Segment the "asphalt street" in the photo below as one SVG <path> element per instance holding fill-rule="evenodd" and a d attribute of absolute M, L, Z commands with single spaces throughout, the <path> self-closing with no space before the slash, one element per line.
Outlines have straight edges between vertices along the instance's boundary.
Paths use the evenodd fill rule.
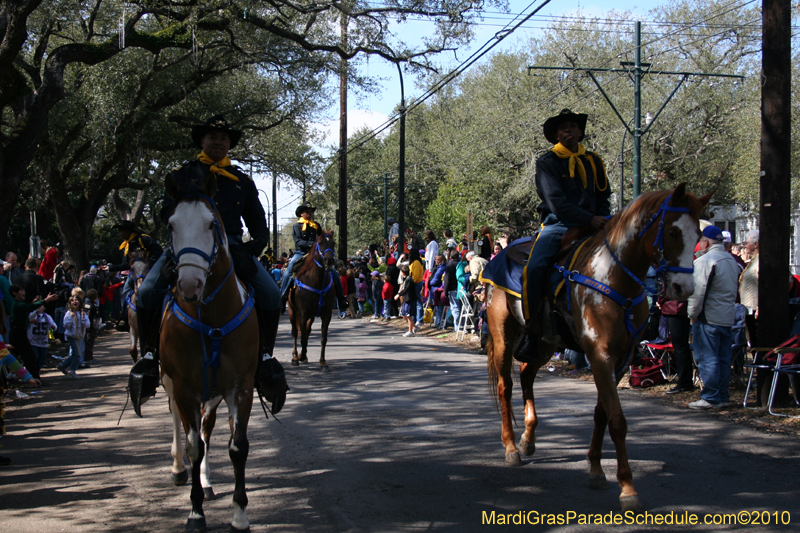
<path fill-rule="evenodd" d="M 697 525 L 580 525 L 580 517 L 612 521 L 619 508 L 614 447 L 606 435 L 603 465 L 611 487 L 606 491 L 589 489 L 587 453 L 596 393 L 592 383 L 555 376 L 543 370 L 534 387 L 540 416 L 535 455 L 516 468 L 505 467 L 499 417 L 487 389 L 486 357 L 433 339 L 401 337 L 398 329 L 352 320 L 332 322 L 327 355 L 331 373 L 318 371 L 318 328 L 311 337 L 310 364 L 291 368 L 291 330 L 284 316 L 276 355 L 284 364 L 291 389 L 279 423 L 254 410 L 249 429 L 250 453 L 247 465 L 248 511 L 252 531 L 318 532 L 520 531 L 719 531 L 724 530 L 791 531 L 800 524 L 798 479 L 800 456 L 795 440 L 754 430 L 698 412 L 657 404 L 629 390 L 620 391 L 628 423 L 628 450 L 636 488 L 648 513 L 677 521 L 698 517 Z M 131 363 L 123 333 L 102 337 L 96 353 L 100 363 L 73 381 L 51 371 L 44 375 L 52 385 L 27 399 L 10 401 L 7 407 L 7 436 L 0 441 L 0 455 L 12 457 L 13 464 L 0 468 L 0 532 L 139 532 L 182 531 L 190 509 L 189 486 L 174 487 L 170 478 L 172 425 L 164 390 L 143 407 L 144 419 L 136 418 L 130 406 L 116 425 L 126 399 L 127 372 Z M 217 499 L 204 503 L 209 532 L 227 531 L 232 517 L 233 474 L 227 454 L 228 433 L 223 404 L 212 441 L 211 462 Z M 763 524 L 703 525 L 702 520 L 733 520 Z M 521 396 L 516 388 L 514 394 L 518 424 L 522 424 Z M 535 524 L 545 513 L 554 522 L 570 520 L 568 524 Z"/>

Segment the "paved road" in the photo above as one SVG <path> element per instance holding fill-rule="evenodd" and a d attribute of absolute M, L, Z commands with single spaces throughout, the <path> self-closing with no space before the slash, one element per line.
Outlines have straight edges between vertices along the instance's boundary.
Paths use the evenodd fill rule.
<path fill-rule="evenodd" d="M 595 394 L 593 384 L 544 374 L 536 383 L 540 419 L 536 455 L 519 468 L 505 468 L 499 418 L 488 395 L 484 357 L 429 339 L 403 339 L 396 329 L 354 321 L 334 321 L 329 342 L 330 373 L 322 374 L 314 363 L 297 368 L 286 365 L 291 391 L 279 424 L 260 415 L 251 418 L 248 470 L 249 515 L 253 531 L 374 532 L 481 531 L 484 517 L 530 512 L 601 514 L 619 510 L 613 446 L 606 437 L 604 467 L 612 488 L 598 492 L 588 489 L 586 453 L 591 430 Z M 0 469 L 0 532 L 96 532 L 181 531 L 189 510 L 189 487 L 173 487 L 170 481 L 171 421 L 163 392 L 144 407 L 145 419 L 137 419 L 129 407 L 118 426 L 129 364 L 123 333 L 104 337 L 97 353 L 102 363 L 75 383 L 49 373 L 52 386 L 39 396 L 10 404 L 7 434 L 0 454 L 13 457 L 13 465 Z M 621 391 L 629 426 L 629 453 L 637 489 L 649 513 L 736 513 L 743 510 L 778 512 L 769 519 L 791 517 L 790 526 L 617 526 L 618 531 L 747 529 L 753 531 L 795 531 L 799 522 L 797 477 L 800 463 L 795 441 L 721 421 L 706 414 L 651 403 L 629 391 Z M 210 531 L 227 531 L 232 515 L 232 471 L 227 457 L 225 424 L 220 421 L 212 445 L 213 478 L 218 498 L 204 505 Z M 596 531 L 601 527 L 575 525 L 499 527 L 503 530 Z M 284 362 L 290 359 L 289 325 L 283 322 L 278 354 Z M 520 394 L 515 390 L 519 421 L 522 416 Z"/>

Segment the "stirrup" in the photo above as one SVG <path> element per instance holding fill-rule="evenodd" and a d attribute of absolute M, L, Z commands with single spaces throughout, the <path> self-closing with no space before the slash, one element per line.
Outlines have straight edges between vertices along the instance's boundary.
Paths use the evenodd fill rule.
<path fill-rule="evenodd" d="M 147 354 L 134 364 L 130 371 L 128 388 L 133 406 L 135 414 L 142 419 L 141 406 L 156 394 L 156 390 L 159 384 L 159 365 L 157 360 L 152 352 L 148 352 Z"/>
<path fill-rule="evenodd" d="M 286 392 L 290 390 L 286 381 L 285 373 L 281 364 L 267 353 L 263 353 L 259 355 L 259 361 L 255 379 L 255 386 L 258 391 L 266 400 L 272 404 L 271 413 L 276 414 L 281 410 L 285 403 L 286 397 Z"/>

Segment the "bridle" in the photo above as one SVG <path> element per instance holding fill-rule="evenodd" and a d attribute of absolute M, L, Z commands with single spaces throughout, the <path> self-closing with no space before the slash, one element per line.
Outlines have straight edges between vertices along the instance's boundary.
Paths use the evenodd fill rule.
<path fill-rule="evenodd" d="M 324 268 L 323 264 L 319 263 L 321 262 L 317 260 L 317 255 L 319 255 L 321 261 L 325 261 L 325 253 L 331 252 L 334 262 L 336 259 L 336 253 L 332 248 L 322 249 L 319 244 L 319 241 L 317 241 L 315 246 L 314 261 L 319 268 Z M 332 238 L 327 234 L 323 234 L 324 237 Z"/>

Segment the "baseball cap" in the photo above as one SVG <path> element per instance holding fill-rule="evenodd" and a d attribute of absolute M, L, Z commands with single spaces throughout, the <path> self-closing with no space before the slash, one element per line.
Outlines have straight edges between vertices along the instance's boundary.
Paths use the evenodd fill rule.
<path fill-rule="evenodd" d="M 718 227 L 714 225 L 710 225 L 703 229 L 702 235 L 708 239 L 722 241 L 724 239 L 722 230 Z"/>
<path fill-rule="evenodd" d="M 373 276 L 379 276 L 380 274 L 377 270 L 373 270 L 375 271 L 372 271 L 370 275 Z"/>
<path fill-rule="evenodd" d="M 728 243 L 732 242 L 732 237 L 730 232 L 728 231 L 722 231 L 723 241 L 724 242 L 728 242 Z"/>

